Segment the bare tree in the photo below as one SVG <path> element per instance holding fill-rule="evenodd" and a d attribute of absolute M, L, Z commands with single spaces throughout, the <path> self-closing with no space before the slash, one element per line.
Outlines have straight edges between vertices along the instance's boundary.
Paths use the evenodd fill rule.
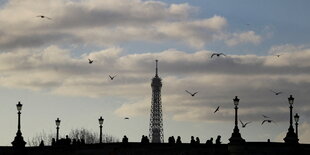
<path fill-rule="evenodd" d="M 99 134 L 96 132 L 83 128 L 79 129 L 72 129 L 69 134 L 69 138 L 70 137 L 73 139 L 84 139 L 86 144 L 91 144 L 100 142 L 99 141 Z M 111 135 L 107 134 L 103 134 L 103 143 L 108 143 L 119 142 L 119 139 Z"/>
<path fill-rule="evenodd" d="M 98 133 L 88 129 L 82 128 L 78 129 L 73 129 L 69 132 L 68 136 L 72 139 L 80 140 L 83 138 L 86 144 L 90 144 L 99 143 L 99 135 Z M 53 138 L 55 138 L 55 133 L 51 132 L 47 133 L 44 131 L 43 131 L 32 137 L 33 138 L 28 139 L 27 144 L 30 146 L 39 146 L 39 145 L 42 139 L 43 140 L 45 145 L 51 145 L 52 139 Z M 119 139 L 111 135 L 107 134 L 103 134 L 102 141 L 104 143 L 108 143 L 119 142 Z"/>
<path fill-rule="evenodd" d="M 43 130 L 42 132 L 38 133 L 30 139 L 28 137 L 27 144 L 30 146 L 39 146 L 40 142 L 43 140 L 45 145 L 51 145 L 52 139 L 53 138 L 55 137 L 55 134 L 51 132 L 49 133 L 47 133 Z"/>

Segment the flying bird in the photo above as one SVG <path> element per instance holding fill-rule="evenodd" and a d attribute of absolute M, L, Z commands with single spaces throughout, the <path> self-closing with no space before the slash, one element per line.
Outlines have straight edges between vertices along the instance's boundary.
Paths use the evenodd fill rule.
<path fill-rule="evenodd" d="M 130 118 L 128 117 L 123 118 L 128 120 Z"/>
<path fill-rule="evenodd" d="M 220 55 L 227 56 L 225 54 L 221 53 L 212 53 L 211 58 L 214 56 L 218 56 L 216 57 L 222 56 Z"/>
<path fill-rule="evenodd" d="M 266 122 L 271 123 L 273 123 L 271 122 L 275 123 L 275 121 L 268 119 L 262 121 L 262 125 Z"/>
<path fill-rule="evenodd" d="M 272 90 L 269 90 L 272 92 L 276 95 L 282 94 L 284 92 L 276 92 Z"/>
<path fill-rule="evenodd" d="M 42 15 L 38 15 L 37 17 L 41 18 L 45 18 L 51 20 L 52 18 Z"/>
<path fill-rule="evenodd" d="M 193 97 L 199 92 L 192 93 L 186 90 L 185 91 L 191 95 Z"/>
<path fill-rule="evenodd" d="M 278 54 L 274 56 L 280 57 L 282 55 Z"/>
<path fill-rule="evenodd" d="M 88 59 L 90 65 L 91 64 L 92 64 L 94 60 Z"/>
<path fill-rule="evenodd" d="M 269 116 L 263 115 L 261 115 L 265 118 L 271 118 Z"/>
<path fill-rule="evenodd" d="M 112 76 L 110 76 L 109 74 L 110 79 L 112 80 L 118 75 Z"/>
<path fill-rule="evenodd" d="M 247 124 L 252 123 L 250 122 L 243 123 L 241 120 L 239 120 L 242 126 L 242 128 L 245 128 Z"/>
<path fill-rule="evenodd" d="M 218 106 L 214 112 L 215 114 L 218 110 L 219 111 L 220 106 Z"/>

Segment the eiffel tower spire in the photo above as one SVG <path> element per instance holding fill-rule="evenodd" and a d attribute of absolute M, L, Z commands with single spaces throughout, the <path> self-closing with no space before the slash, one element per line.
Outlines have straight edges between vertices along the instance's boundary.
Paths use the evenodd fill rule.
<path fill-rule="evenodd" d="M 149 136 L 152 143 L 162 143 L 164 142 L 163 127 L 162 107 L 161 98 L 161 90 L 162 84 L 161 79 L 158 75 L 158 60 L 156 60 L 156 67 L 155 76 L 152 80 L 151 86 L 152 88 L 152 95 L 151 108 L 150 121 Z"/>

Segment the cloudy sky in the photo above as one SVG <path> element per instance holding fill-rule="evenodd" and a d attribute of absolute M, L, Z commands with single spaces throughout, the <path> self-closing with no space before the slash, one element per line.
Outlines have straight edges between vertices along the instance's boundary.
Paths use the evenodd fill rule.
<path fill-rule="evenodd" d="M 101 115 L 105 118 L 103 132 L 113 135 L 121 139 L 126 133 L 130 141 L 140 141 L 141 135 L 148 135 L 151 103 L 151 89 L 150 84 L 155 71 L 155 60 L 159 59 L 159 76 L 163 79 L 162 96 L 165 142 L 169 136 L 181 136 L 184 142 L 189 142 L 190 136 L 200 137 L 203 143 L 211 137 L 222 135 L 222 142 L 227 143 L 234 127 L 234 112 L 232 99 L 236 96 L 240 97 L 239 118 L 245 122 L 252 121 L 246 128 L 240 128 L 241 136 L 248 141 L 277 141 L 282 142 L 289 125 L 289 107 L 287 99 L 291 93 L 295 97 L 294 112 L 301 116 L 299 129 L 300 141 L 304 143 L 310 143 L 310 100 L 308 96 L 310 91 L 310 43 L 309 1 L 305 0 L 294 1 L 288 0 L 261 0 L 257 1 L 239 0 L 164 0 L 158 1 L 134 0 L 0 0 L 0 120 L 1 124 L 0 145 L 11 145 L 16 132 L 17 124 L 16 104 L 19 100 L 23 104 L 22 117 L 22 132 L 26 141 L 41 132 L 55 133 L 55 120 L 58 116 L 61 120 L 60 133 L 64 137 L 71 129 L 83 127 L 93 131 L 99 131 L 98 119 Z M 263 114 L 272 118 L 277 124 L 261 124 Z M 225 56 L 209 58 L 213 52 L 225 53 Z M 194 98 L 184 91 L 200 91 Z M 112 82 L 107 75 L 118 75 Z M 284 92 L 275 96 L 271 90 Z M 217 106 L 221 106 L 219 112 L 213 113 Z M 52 19 L 36 17 L 42 14 Z M 88 64 L 88 58 L 93 59 L 94 64 Z M 130 116 L 129 120 L 123 119 Z"/>

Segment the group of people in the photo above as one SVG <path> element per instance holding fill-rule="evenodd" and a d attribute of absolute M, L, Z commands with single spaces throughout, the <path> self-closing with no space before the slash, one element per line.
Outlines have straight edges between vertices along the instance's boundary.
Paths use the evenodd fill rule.
<path fill-rule="evenodd" d="M 215 143 L 216 144 L 221 144 L 221 137 L 222 136 L 218 135 L 216 140 Z M 211 137 L 210 139 L 206 141 L 206 144 L 213 144 L 213 138 Z"/>
<path fill-rule="evenodd" d="M 191 136 L 190 144 L 200 144 L 200 140 L 199 137 L 196 137 L 196 141 L 194 137 L 195 136 Z"/>
<path fill-rule="evenodd" d="M 57 141 L 56 142 L 55 138 L 52 138 L 52 146 L 62 146 L 77 145 L 83 145 L 85 144 L 85 140 L 83 139 L 75 139 L 71 140 L 68 136 L 67 134 L 66 137 L 67 138 L 62 138 Z"/>
<path fill-rule="evenodd" d="M 168 143 L 171 144 L 181 144 L 182 143 L 181 138 L 182 137 L 178 136 L 176 142 L 174 136 L 172 136 L 168 138 Z"/>
<path fill-rule="evenodd" d="M 191 136 L 191 139 L 190 143 L 193 144 L 200 144 L 200 140 L 199 137 L 196 137 L 196 141 L 194 137 L 195 136 Z M 215 143 L 216 144 L 221 144 L 221 137 L 222 136 L 218 135 L 216 140 Z M 206 144 L 213 144 L 213 138 L 211 137 L 210 139 L 206 141 Z"/>
<path fill-rule="evenodd" d="M 66 138 L 61 138 L 60 140 L 56 141 L 55 138 L 52 138 L 52 146 L 61 146 L 78 145 L 85 144 L 85 140 L 83 139 L 77 139 L 79 140 L 73 139 L 71 144 L 71 139 L 66 134 Z M 168 138 L 168 143 L 171 144 L 182 144 L 181 138 L 179 135 L 176 140 L 175 140 L 174 136 L 172 136 Z M 190 144 L 200 144 L 200 140 L 199 137 L 194 138 L 194 136 L 191 136 L 191 139 Z M 142 135 L 141 143 L 145 144 L 150 143 L 148 136 L 146 136 Z M 222 136 L 218 135 L 216 140 L 215 143 L 216 144 L 221 144 L 221 137 Z M 122 140 L 122 143 L 128 143 L 128 139 L 126 135 L 125 134 Z M 213 138 L 211 137 L 210 139 L 206 141 L 206 144 L 213 144 Z M 43 139 L 40 144 L 40 146 L 44 146 L 44 144 Z"/>
<path fill-rule="evenodd" d="M 141 142 L 141 143 L 146 144 L 146 143 L 150 143 L 148 136 L 146 136 L 142 135 Z"/>
<path fill-rule="evenodd" d="M 168 138 L 168 143 L 171 144 L 182 144 L 181 138 L 179 135 L 176 140 L 175 140 L 174 136 L 172 136 Z M 200 144 L 200 141 L 199 137 L 194 138 L 194 136 L 191 136 L 191 139 L 190 144 Z M 148 137 L 143 135 L 142 136 L 141 143 L 150 143 Z M 215 144 L 221 144 L 221 137 L 219 134 L 216 139 Z M 206 141 L 206 144 L 213 144 L 213 138 L 211 137 L 210 139 Z M 122 142 L 124 143 L 128 143 L 128 139 L 125 134 L 125 136 L 123 138 Z"/>

